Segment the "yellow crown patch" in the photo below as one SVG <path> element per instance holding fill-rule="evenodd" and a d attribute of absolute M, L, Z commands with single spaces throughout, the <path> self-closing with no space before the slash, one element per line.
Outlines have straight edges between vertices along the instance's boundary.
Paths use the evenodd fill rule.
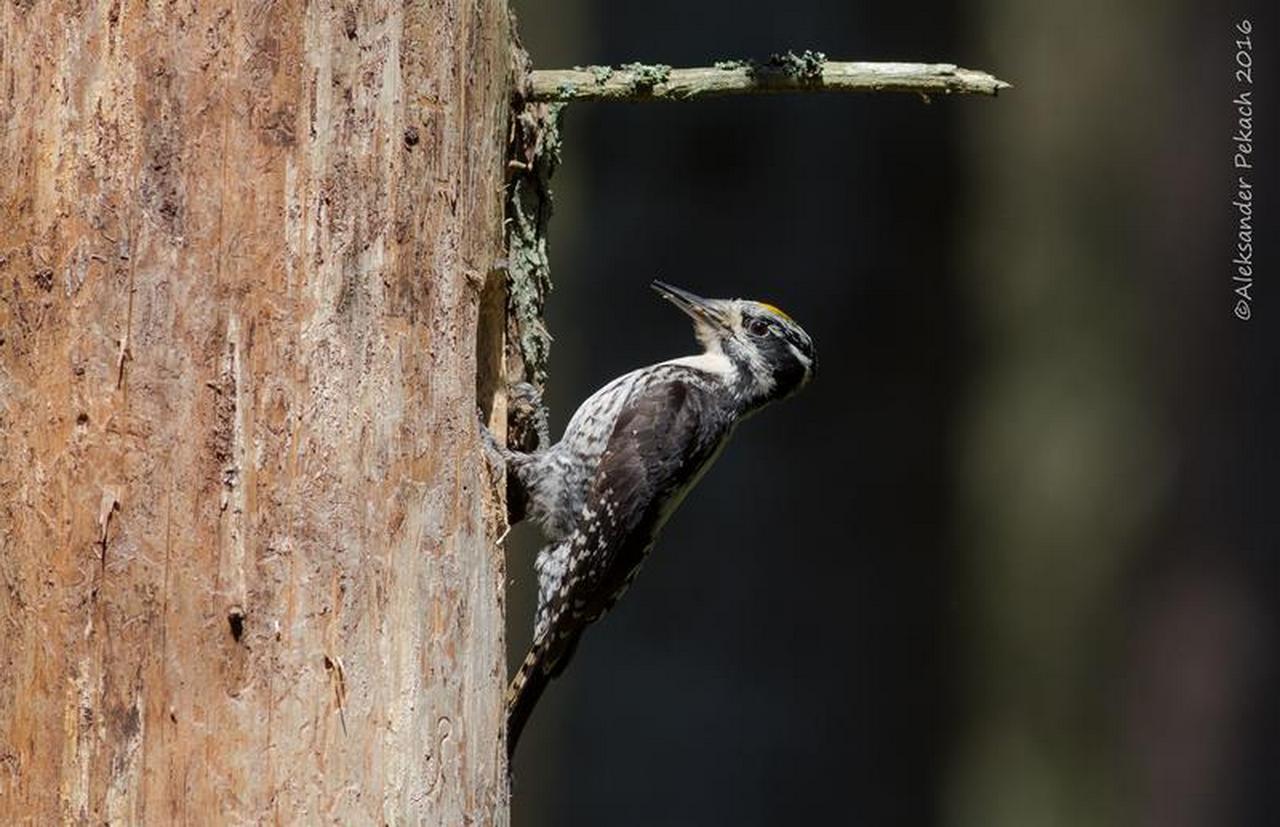
<path fill-rule="evenodd" d="M 786 313 L 779 308 L 769 303 L 759 302 L 760 306 L 772 313 L 789 322 L 794 323 L 794 320 Z"/>

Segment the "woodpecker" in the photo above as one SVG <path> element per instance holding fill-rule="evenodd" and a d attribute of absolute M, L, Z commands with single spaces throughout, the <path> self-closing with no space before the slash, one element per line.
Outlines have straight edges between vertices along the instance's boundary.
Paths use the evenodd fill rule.
<path fill-rule="evenodd" d="M 722 450 L 738 424 L 764 406 L 794 394 L 811 379 L 817 364 L 812 338 L 784 312 L 771 304 L 739 299 L 706 299 L 657 280 L 652 288 L 691 318 L 703 352 L 641 368 L 611 381 L 587 399 L 573 415 L 559 443 L 525 453 L 500 446 L 485 432 L 490 453 L 507 468 L 509 489 L 519 505 L 512 518 L 529 517 L 539 524 L 548 541 L 534 561 L 539 589 L 532 647 L 511 683 L 507 696 L 508 750 L 512 755 L 523 727 L 547 684 L 564 670 L 586 627 L 606 613 L 624 593 L 651 549 L 662 526 Z"/>

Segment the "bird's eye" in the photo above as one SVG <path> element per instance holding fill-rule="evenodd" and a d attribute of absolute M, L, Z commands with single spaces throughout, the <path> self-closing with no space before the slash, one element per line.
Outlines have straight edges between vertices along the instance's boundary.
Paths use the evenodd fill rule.
<path fill-rule="evenodd" d="M 770 332 L 772 326 L 770 322 L 762 318 L 757 317 L 750 320 L 747 325 L 747 332 L 754 336 L 763 336 Z"/>

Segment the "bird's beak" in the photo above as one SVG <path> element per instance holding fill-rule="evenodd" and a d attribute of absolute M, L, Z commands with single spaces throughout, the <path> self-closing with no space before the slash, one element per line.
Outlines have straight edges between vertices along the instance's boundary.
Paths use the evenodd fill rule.
<path fill-rule="evenodd" d="M 656 292 L 695 320 L 723 328 L 728 328 L 728 322 L 719 300 L 705 299 L 680 288 L 655 279 L 650 285 Z"/>

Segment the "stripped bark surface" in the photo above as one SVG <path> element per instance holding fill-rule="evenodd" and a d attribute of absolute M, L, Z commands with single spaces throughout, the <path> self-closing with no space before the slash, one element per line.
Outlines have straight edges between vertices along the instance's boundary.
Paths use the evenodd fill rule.
<path fill-rule="evenodd" d="M 511 68 L 510 27 L 504 0 L 315 4 L 230 2 L 161 4 L 106 0 L 0 5 L 0 518 L 0 822 L 221 823 L 505 823 L 507 790 L 501 711 L 504 683 L 502 558 L 490 534 L 502 522 L 475 433 L 477 362 L 500 371 L 501 333 L 477 332 L 480 306 L 502 254 L 502 190 Z"/>
<path fill-rule="evenodd" d="M 819 53 L 806 52 L 802 55 L 775 56 L 774 62 L 762 64 L 739 60 L 722 61 L 710 67 L 675 68 L 660 64 L 627 64 L 619 67 L 591 66 L 571 69 L 535 70 L 530 74 L 527 97 L 532 102 L 563 103 L 580 100 L 683 101 L 701 97 L 808 92 L 866 93 L 904 92 L 926 96 L 960 94 L 994 95 L 1011 85 L 985 71 L 968 69 L 945 63 L 863 62 L 828 61 Z"/>

